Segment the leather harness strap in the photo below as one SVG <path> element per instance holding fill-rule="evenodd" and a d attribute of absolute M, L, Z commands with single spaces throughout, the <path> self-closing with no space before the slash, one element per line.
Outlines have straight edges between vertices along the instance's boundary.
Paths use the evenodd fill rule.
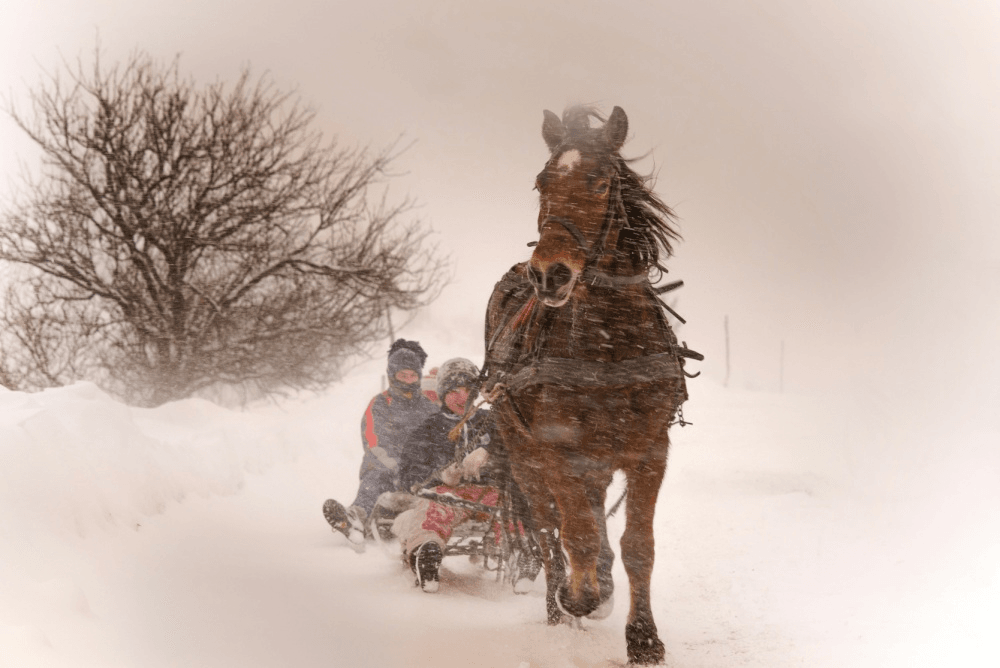
<path fill-rule="evenodd" d="M 682 370 L 674 350 L 633 358 L 615 362 L 608 362 L 548 357 L 536 362 L 518 366 L 503 381 L 509 391 L 516 392 L 531 385 L 542 384 L 577 389 L 590 389 L 623 387 L 669 379 L 682 379 Z"/>

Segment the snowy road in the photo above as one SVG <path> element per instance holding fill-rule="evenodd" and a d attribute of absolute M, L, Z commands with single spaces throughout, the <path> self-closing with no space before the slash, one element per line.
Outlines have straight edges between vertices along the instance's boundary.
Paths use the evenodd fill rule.
<path fill-rule="evenodd" d="M 336 450 L 327 445 L 329 411 L 324 407 L 287 416 L 294 426 L 275 426 L 279 419 L 269 415 L 262 439 L 299 442 L 295 456 L 257 466 L 227 493 L 193 493 L 132 525 L 87 532 L 85 537 L 35 532 L 21 545 L 0 544 L 22 577 L 1 577 L 0 666 L 24 666 L 308 668 L 378 666 L 495 666 L 513 668 L 622 666 L 627 579 L 617 561 L 618 605 L 609 620 L 584 623 L 584 630 L 545 626 L 542 579 L 528 596 L 518 597 L 461 557 L 445 560 L 440 593 L 429 596 L 414 588 L 397 555 L 374 544 L 358 555 L 326 527 L 319 510 L 324 498 L 354 491 L 354 449 Z M 728 391 L 706 386 L 688 406 L 692 427 L 676 430 L 668 475 L 658 506 L 654 609 L 671 665 L 695 668 L 742 666 L 937 666 L 952 637 L 933 610 L 962 601 L 928 601 L 928 572 L 899 536 L 887 534 L 891 517 L 872 511 L 854 455 L 857 437 L 805 399 Z M 957 637 L 967 643 L 983 639 L 991 626 L 980 619 L 981 628 L 962 627 Z M 220 454 L 202 476 L 233 477 Z M 138 421 L 167 440 L 170 434 L 147 419 Z M 611 520 L 613 544 L 622 529 L 621 516 Z"/>

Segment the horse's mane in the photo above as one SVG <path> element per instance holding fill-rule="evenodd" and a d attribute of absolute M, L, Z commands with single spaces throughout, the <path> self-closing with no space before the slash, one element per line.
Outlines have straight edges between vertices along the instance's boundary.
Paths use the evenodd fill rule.
<path fill-rule="evenodd" d="M 596 119 L 603 125 L 607 118 L 592 105 L 576 105 L 565 110 L 562 117 L 568 134 L 563 143 L 567 148 L 572 146 L 589 152 L 601 154 L 617 171 L 620 179 L 621 195 L 627 220 L 626 224 L 619 236 L 618 249 L 630 256 L 635 265 L 648 269 L 655 266 L 664 271 L 664 267 L 660 264 L 661 252 L 667 257 L 673 254 L 672 241 L 681 238 L 676 226 L 676 214 L 653 190 L 655 179 L 654 174 L 642 175 L 632 169 L 631 164 L 646 157 L 648 154 L 634 158 L 623 158 L 618 151 L 609 152 L 600 129 L 590 127 L 590 118 Z"/>

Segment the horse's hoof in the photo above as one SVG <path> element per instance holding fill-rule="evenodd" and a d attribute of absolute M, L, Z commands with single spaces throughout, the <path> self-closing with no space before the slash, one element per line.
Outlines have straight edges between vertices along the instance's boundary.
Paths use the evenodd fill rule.
<path fill-rule="evenodd" d="M 547 607 L 547 624 L 550 626 L 565 625 L 574 626 L 574 624 L 579 625 L 579 620 L 564 612 L 560 607 L 557 602 L 553 601 L 552 605 Z"/>
<path fill-rule="evenodd" d="M 564 584 L 558 590 L 556 594 L 556 602 L 560 610 L 566 614 L 576 618 L 588 616 L 596 610 L 601 603 L 596 595 L 585 595 L 580 601 L 574 601 L 569 595 L 569 591 L 568 586 Z"/>
<path fill-rule="evenodd" d="M 614 597 L 612 593 L 593 611 L 587 615 L 587 618 L 593 620 L 602 620 L 607 618 L 612 612 L 614 608 Z"/>
<path fill-rule="evenodd" d="M 628 653 L 629 659 L 628 666 L 650 666 L 663 665 L 665 660 L 665 648 L 660 640 L 657 638 L 651 640 L 652 645 L 643 648 L 639 648 L 631 646 L 628 647 Z"/>
<path fill-rule="evenodd" d="M 663 644 L 659 639 L 656 632 L 655 625 L 651 622 L 638 621 L 626 625 L 626 640 L 628 657 L 630 666 L 637 666 L 658 665 L 663 663 L 665 658 L 665 649 Z"/>
<path fill-rule="evenodd" d="M 605 578 L 599 575 L 600 593 L 600 602 L 597 608 L 586 616 L 592 620 L 602 620 L 607 618 L 613 612 L 614 606 L 614 583 L 610 576 L 609 572 Z"/>

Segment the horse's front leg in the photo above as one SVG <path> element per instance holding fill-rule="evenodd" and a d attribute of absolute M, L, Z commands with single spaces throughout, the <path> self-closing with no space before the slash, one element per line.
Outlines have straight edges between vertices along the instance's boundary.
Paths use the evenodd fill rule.
<path fill-rule="evenodd" d="M 596 566 L 596 572 L 600 595 L 600 606 L 587 617 L 591 619 L 603 619 L 610 615 L 613 610 L 614 600 L 614 585 L 612 570 L 615 555 L 611 548 L 607 532 L 607 524 L 605 514 L 605 506 L 607 487 L 610 483 L 610 474 L 588 486 L 588 495 L 593 513 L 599 529 L 600 550 Z"/>
<path fill-rule="evenodd" d="M 650 599 L 651 577 L 655 554 L 653 524 L 655 506 L 666 465 L 665 447 L 662 456 L 653 455 L 641 462 L 632 470 L 626 472 L 628 480 L 628 491 L 626 503 L 626 526 L 620 543 L 623 564 L 628 575 L 630 586 L 630 608 L 626 629 L 627 654 L 631 665 L 655 665 L 663 662 L 665 655 L 664 645 L 659 638 L 652 614 Z"/>
<path fill-rule="evenodd" d="M 589 616 L 603 602 L 601 582 L 598 576 L 598 560 L 602 552 L 601 530 L 587 487 L 580 476 L 562 476 L 552 487 L 561 519 L 561 529 L 560 538 L 569 559 L 569 572 L 558 593 L 559 606 L 568 614 L 577 617 Z M 600 516 L 603 521 L 603 503 L 601 505 Z M 605 583 L 605 591 L 610 594 Z"/>

